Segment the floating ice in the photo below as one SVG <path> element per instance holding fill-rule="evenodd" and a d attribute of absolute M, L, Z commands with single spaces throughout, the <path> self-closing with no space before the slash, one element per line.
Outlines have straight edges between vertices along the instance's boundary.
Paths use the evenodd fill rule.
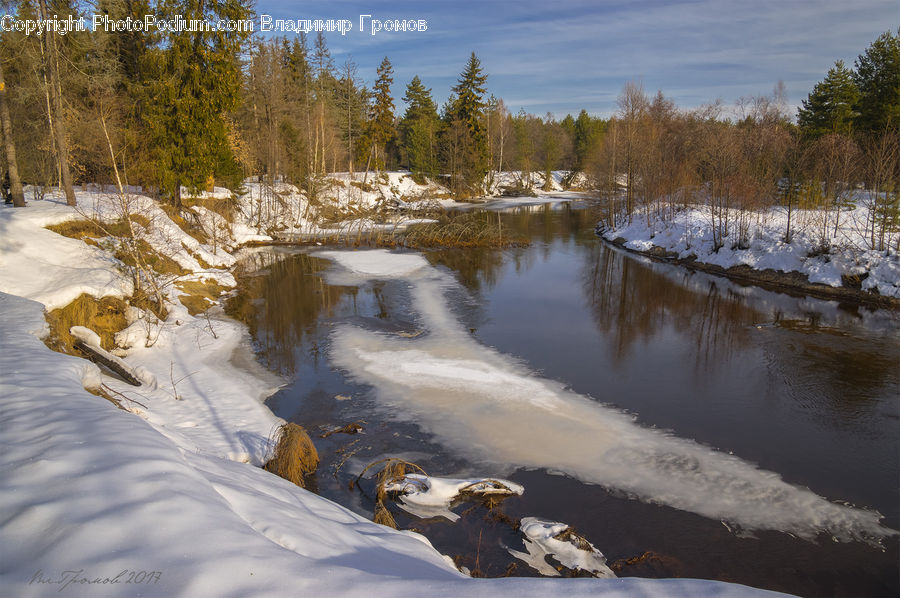
<path fill-rule="evenodd" d="M 384 278 L 408 275 L 421 268 L 428 266 L 428 262 L 420 254 L 408 253 L 392 253 L 387 250 L 365 250 L 361 251 L 317 251 L 316 256 L 336 261 L 348 270 L 374 278 Z"/>
<path fill-rule="evenodd" d="M 462 494 L 468 494 L 476 496 L 498 496 L 521 495 L 524 490 L 522 486 L 509 481 L 489 478 L 479 478 L 461 479 L 432 477 L 419 474 L 406 474 L 406 475 L 385 485 L 385 491 L 400 494 L 400 506 L 412 514 L 422 518 L 441 516 L 455 522 L 460 517 L 449 509 L 452 502 Z"/>
<path fill-rule="evenodd" d="M 824 531 L 843 541 L 863 540 L 878 543 L 879 539 L 895 532 L 880 525 L 881 514 L 833 503 L 805 488 L 788 484 L 776 473 L 762 470 L 738 458 L 658 430 L 641 427 L 628 415 L 570 391 L 557 381 L 541 378 L 510 357 L 478 343 L 452 314 L 443 293 L 457 283 L 435 268 L 409 268 L 410 256 L 379 251 L 375 256 L 380 264 L 379 277 L 392 270 L 387 262 L 395 258 L 403 261 L 396 268 L 411 284 L 412 304 L 428 334 L 411 339 L 373 332 L 353 325 L 340 325 L 334 332 L 330 359 L 354 379 L 374 387 L 378 401 L 392 417 L 413 421 L 445 446 L 473 461 L 509 468 L 529 467 L 563 471 L 583 481 L 624 491 L 645 501 L 669 506 L 752 529 L 785 531 L 809 539 Z M 363 252 L 329 252 L 340 264 L 358 264 Z"/>
<path fill-rule="evenodd" d="M 559 572 L 545 558 L 550 555 L 562 565 L 570 569 L 587 571 L 595 577 L 606 578 L 616 578 L 615 574 L 606 564 L 606 557 L 588 541 L 574 533 L 567 524 L 526 517 L 521 520 L 520 530 L 524 537 L 526 553 L 506 548 L 511 555 L 524 561 L 543 575 L 552 576 L 560 576 Z"/>

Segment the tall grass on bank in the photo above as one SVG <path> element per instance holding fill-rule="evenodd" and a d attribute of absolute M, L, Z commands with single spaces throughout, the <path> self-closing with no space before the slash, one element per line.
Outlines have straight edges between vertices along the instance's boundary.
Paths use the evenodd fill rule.
<path fill-rule="evenodd" d="M 289 422 L 278 427 L 270 441 L 270 456 L 263 468 L 301 487 L 306 487 L 306 478 L 316 472 L 319 462 L 319 457 L 316 449 L 310 437 L 304 428 L 297 424 Z"/>

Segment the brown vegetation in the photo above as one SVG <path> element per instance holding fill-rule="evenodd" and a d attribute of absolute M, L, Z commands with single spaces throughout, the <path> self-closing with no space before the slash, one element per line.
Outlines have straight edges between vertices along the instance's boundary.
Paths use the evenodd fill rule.
<path fill-rule="evenodd" d="M 263 468 L 301 487 L 306 487 L 306 478 L 316 472 L 319 462 L 319 457 L 313 442 L 304 428 L 297 424 L 289 422 L 280 426 L 270 440 L 271 456 Z"/>
<path fill-rule="evenodd" d="M 350 483 L 350 490 L 358 485 L 360 480 L 367 471 L 380 465 L 382 466 L 376 475 L 376 489 L 374 522 L 397 529 L 396 522 L 386 505 L 388 497 L 386 486 L 399 481 L 409 473 L 419 473 L 423 475 L 427 475 L 421 467 L 413 463 L 397 458 L 387 458 L 369 464 L 362 470 L 355 480 Z"/>
<path fill-rule="evenodd" d="M 180 281 L 175 283 L 175 286 L 185 293 L 178 296 L 180 301 L 188 310 L 191 315 L 196 315 L 201 314 L 217 303 L 220 296 L 227 291 L 227 287 L 220 285 L 213 279 L 205 279 L 201 281 Z"/>
<path fill-rule="evenodd" d="M 122 299 L 114 297 L 105 297 L 99 300 L 87 294 L 83 294 L 65 307 L 53 310 L 46 314 L 51 334 L 44 340 L 51 349 L 70 354 L 77 353 L 74 348 L 75 340 L 68 331 L 74 326 L 83 326 L 96 332 L 101 337 L 101 346 L 108 351 L 115 347 L 115 334 L 125 328 L 129 324 L 126 315 L 128 305 Z"/>
<path fill-rule="evenodd" d="M 619 99 L 619 112 L 607 125 L 606 134 L 587 168 L 601 197 L 603 225 L 614 228 L 639 217 L 667 221 L 684 206 L 703 205 L 709 214 L 709 229 L 716 249 L 728 245 L 735 248 L 748 247 L 750 226 L 775 207 L 787 214 L 782 240 L 789 243 L 798 227 L 795 211 L 801 208 L 820 212 L 815 233 L 822 251 L 827 251 L 833 243 L 841 243 L 838 226 L 842 211 L 859 204 L 869 209 L 864 234 L 868 249 L 898 251 L 900 244 L 900 135 L 896 129 L 853 134 L 832 133 L 816 138 L 805 137 L 790 120 L 783 89 L 777 85 L 772 95 L 741 99 L 737 120 L 724 119 L 719 104 L 685 112 L 660 93 L 650 100 L 639 85 L 629 82 Z M 856 192 L 862 186 L 872 193 L 857 196 Z"/>

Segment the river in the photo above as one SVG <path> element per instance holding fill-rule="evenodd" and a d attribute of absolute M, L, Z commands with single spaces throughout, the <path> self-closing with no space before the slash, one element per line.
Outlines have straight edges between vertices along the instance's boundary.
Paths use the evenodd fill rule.
<path fill-rule="evenodd" d="M 763 290 L 637 256 L 609 246 L 592 233 L 596 218 L 588 200 L 518 206 L 498 212 L 503 227 L 531 238 L 529 247 L 504 249 L 453 249 L 403 254 L 414 267 L 395 274 L 361 274 L 332 250 L 260 250 L 244 259 L 241 296 L 234 307 L 250 324 L 260 362 L 291 381 L 267 402 L 276 415 L 303 425 L 314 435 L 357 421 L 365 432 L 315 438 L 322 459 L 315 490 L 357 512 L 372 515 L 372 483 L 348 486 L 365 465 L 386 456 L 402 456 L 438 476 L 503 476 L 526 487 L 523 495 L 492 506 L 465 504 L 454 507 L 462 520 L 420 519 L 396 510 L 398 525 L 423 532 L 441 552 L 486 576 L 537 574 L 505 549 L 522 547 L 508 522 L 527 515 L 569 523 L 604 553 L 619 575 L 698 577 L 725 580 L 803 595 L 900 595 L 898 537 L 900 526 L 900 326 L 896 314 Z"/>

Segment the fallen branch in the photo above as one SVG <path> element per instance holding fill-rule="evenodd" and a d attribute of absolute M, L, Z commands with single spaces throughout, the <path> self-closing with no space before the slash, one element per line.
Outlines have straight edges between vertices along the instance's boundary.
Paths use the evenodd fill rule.
<path fill-rule="evenodd" d="M 74 325 L 70 330 L 70 334 L 76 339 L 74 346 L 87 355 L 90 360 L 105 367 L 133 386 L 141 386 L 142 382 L 134 373 L 132 369 L 122 360 L 104 350 L 100 345 L 99 336 L 88 328 Z"/>

